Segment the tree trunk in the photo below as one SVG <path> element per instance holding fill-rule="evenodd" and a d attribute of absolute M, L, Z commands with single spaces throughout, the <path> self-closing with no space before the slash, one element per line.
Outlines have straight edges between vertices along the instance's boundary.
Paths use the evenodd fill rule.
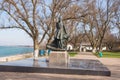
<path fill-rule="evenodd" d="M 39 49 L 39 45 L 38 40 L 34 40 L 34 60 L 38 60 Z"/>
<path fill-rule="evenodd" d="M 102 50 L 102 45 L 100 45 L 99 48 L 99 52 L 103 51 Z"/>
<path fill-rule="evenodd" d="M 93 47 L 92 52 L 95 53 L 96 53 L 97 50 L 96 47 Z"/>

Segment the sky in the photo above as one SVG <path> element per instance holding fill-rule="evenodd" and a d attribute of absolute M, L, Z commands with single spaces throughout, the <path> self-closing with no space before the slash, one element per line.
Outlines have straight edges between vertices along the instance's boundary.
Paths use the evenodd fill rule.
<path fill-rule="evenodd" d="M 28 45 L 32 46 L 33 45 L 33 41 L 32 40 L 23 30 L 17 29 L 7 29 L 3 30 L 0 30 L 0 46 L 6 45 L 10 45 L 8 46 L 13 45 Z M 5 22 L 5 24 L 8 24 L 7 20 L 4 20 L 2 17 L 0 20 L 0 24 L 1 23 Z M 6 16 L 4 14 L 1 16 Z"/>
<path fill-rule="evenodd" d="M 32 46 L 33 45 L 33 41 L 32 40 L 23 30 L 17 29 L 7 29 L 3 30 L 0 30 L 0 46 L 5 46 L 3 45 L 8 46 L 21 45 L 28 46 Z M 7 16 L 5 12 L 4 11 L 1 15 L 0 13 L 0 25 L 1 27 L 3 23 L 5 26 L 9 25 L 9 22 L 7 18 L 6 20 L 6 16 Z"/>
<path fill-rule="evenodd" d="M 5 30 L 0 30 L 0 46 L 6 45 L 10 46 L 11 45 L 32 45 L 32 40 L 31 39 L 24 31 L 16 29 L 7 29 Z M 6 24 L 5 25 L 6 27 L 9 23 L 7 19 L 6 18 L 7 15 L 3 12 L 4 13 L 0 14 L 0 24 Z M 1 26 L 3 25 L 0 25 Z"/>
<path fill-rule="evenodd" d="M 33 45 L 33 41 L 32 40 L 24 31 L 17 29 L 8 29 L 10 30 L 6 29 L 8 30 L 0 30 L 0 46 L 6 45 L 10 46 L 10 45 L 14 46 L 15 45 L 31 45 L 32 46 Z"/>

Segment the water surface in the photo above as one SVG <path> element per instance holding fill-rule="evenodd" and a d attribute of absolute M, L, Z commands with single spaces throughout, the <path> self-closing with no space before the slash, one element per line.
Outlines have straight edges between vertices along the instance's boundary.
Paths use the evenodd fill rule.
<path fill-rule="evenodd" d="M 30 53 L 28 52 L 33 52 L 33 48 L 32 47 L 28 47 L 16 46 L 0 46 L 0 57 L 10 56 L 19 54 Z"/>

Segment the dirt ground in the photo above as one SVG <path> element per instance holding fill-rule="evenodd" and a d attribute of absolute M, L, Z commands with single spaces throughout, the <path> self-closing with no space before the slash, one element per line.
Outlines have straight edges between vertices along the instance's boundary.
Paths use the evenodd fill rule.
<path fill-rule="evenodd" d="M 96 59 L 98 60 L 108 67 L 111 71 L 111 75 L 110 77 L 102 76 L 98 76 L 82 75 L 75 75 L 59 74 L 55 74 L 39 73 L 26 73 L 10 72 L 0 72 L 0 80 L 120 80 L 120 58 L 98 58 L 90 53 L 80 53 L 74 57 L 72 58 L 85 59 L 93 59 L 97 60 Z"/>

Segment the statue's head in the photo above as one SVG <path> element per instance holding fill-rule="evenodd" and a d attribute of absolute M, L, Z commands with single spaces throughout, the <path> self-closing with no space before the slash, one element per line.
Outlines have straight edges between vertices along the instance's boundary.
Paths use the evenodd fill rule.
<path fill-rule="evenodd" d="M 58 20 L 57 21 L 57 22 L 61 22 L 62 18 L 62 17 L 59 16 Z"/>
<path fill-rule="evenodd" d="M 61 17 L 59 17 L 59 23 L 61 21 Z"/>
<path fill-rule="evenodd" d="M 56 28 L 59 29 L 60 29 L 61 26 L 58 24 L 62 24 L 61 17 L 58 17 L 57 19 L 57 23 Z"/>

